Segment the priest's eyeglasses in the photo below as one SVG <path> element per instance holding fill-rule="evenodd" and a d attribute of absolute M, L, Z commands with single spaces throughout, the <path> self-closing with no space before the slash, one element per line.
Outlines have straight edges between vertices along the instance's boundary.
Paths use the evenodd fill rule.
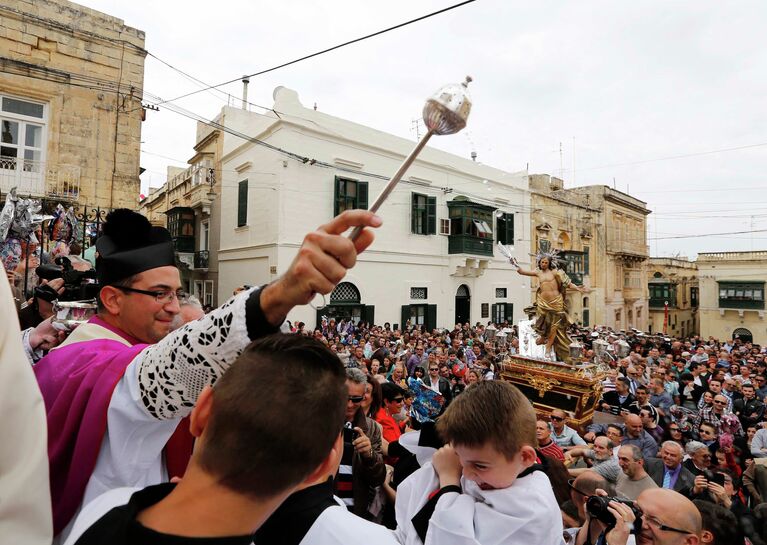
<path fill-rule="evenodd" d="M 122 286 L 112 286 L 122 291 L 132 293 L 136 293 L 154 297 L 156 301 L 160 304 L 166 305 L 175 299 L 182 299 L 186 295 L 183 291 L 165 290 L 151 291 L 138 289 Z"/>

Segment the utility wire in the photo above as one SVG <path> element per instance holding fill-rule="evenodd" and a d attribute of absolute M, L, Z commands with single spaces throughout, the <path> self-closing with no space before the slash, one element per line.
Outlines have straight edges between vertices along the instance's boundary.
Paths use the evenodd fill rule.
<path fill-rule="evenodd" d="M 179 100 L 207 90 L 219 87 L 240 81 L 244 78 L 250 78 L 265 74 L 297 63 L 344 47 L 367 39 L 375 37 L 429 18 L 452 10 L 474 2 L 477 0 L 465 0 L 465 1 L 419 17 L 393 26 L 325 49 L 301 57 L 258 72 L 232 79 L 219 84 L 210 86 L 184 94 L 174 98 L 155 103 L 156 106 Z"/>

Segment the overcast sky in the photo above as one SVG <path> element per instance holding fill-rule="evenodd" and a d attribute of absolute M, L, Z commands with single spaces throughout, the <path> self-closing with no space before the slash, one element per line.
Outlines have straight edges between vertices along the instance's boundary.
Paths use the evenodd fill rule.
<path fill-rule="evenodd" d="M 280 84 L 296 90 L 304 105 L 397 135 L 415 139 L 411 121 L 419 118 L 424 99 L 440 86 L 471 74 L 474 106 L 467 130 L 454 136 L 433 138 L 429 144 L 466 157 L 475 150 L 480 161 L 505 170 L 560 175 L 563 165 L 565 185 L 607 184 L 645 201 L 653 212 L 648 219 L 648 240 L 653 256 L 688 255 L 709 251 L 767 249 L 767 180 L 763 180 L 767 146 L 767 57 L 764 53 L 764 27 L 767 20 L 767 3 L 760 0 L 729 2 L 695 0 L 688 2 L 542 1 L 478 0 L 461 8 L 250 80 L 249 101 L 270 107 L 273 89 Z M 231 80 L 455 4 L 459 0 L 391 0 L 384 2 L 341 0 L 202 1 L 82 0 L 82 4 L 120 18 L 146 33 L 146 47 L 154 56 L 210 84 Z M 163 108 L 149 113 L 142 132 L 143 187 L 163 184 L 167 164 L 184 165 L 193 153 L 195 123 Z M 166 100 L 201 87 L 149 56 L 145 65 L 145 90 Z M 227 99 L 219 92 L 202 92 L 177 104 L 212 119 Z M 240 82 L 223 88 L 237 98 L 241 93 Z M 762 232 L 708 236 L 704 235 L 753 230 Z"/>

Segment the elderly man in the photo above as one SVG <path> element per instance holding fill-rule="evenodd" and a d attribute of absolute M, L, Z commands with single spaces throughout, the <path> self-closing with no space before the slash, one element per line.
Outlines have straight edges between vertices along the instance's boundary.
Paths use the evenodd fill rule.
<path fill-rule="evenodd" d="M 694 476 L 703 475 L 706 471 L 710 469 L 711 461 L 711 453 L 706 445 L 698 441 L 690 441 L 685 446 L 685 451 L 690 457 L 682 463 Z"/>
<path fill-rule="evenodd" d="M 565 460 L 564 452 L 551 438 L 551 431 L 547 422 L 539 419 L 536 423 L 536 438 L 539 452 L 548 457 L 557 459 L 561 461 Z"/>
<path fill-rule="evenodd" d="M 551 411 L 549 418 L 551 423 L 552 435 L 554 441 L 565 451 L 569 450 L 575 446 L 581 446 L 586 445 L 586 441 L 573 429 L 566 425 L 567 418 L 566 413 L 560 409 L 555 409 Z"/>
<path fill-rule="evenodd" d="M 644 428 L 643 422 L 639 415 L 631 414 L 625 416 L 625 435 L 621 445 L 633 445 L 638 447 L 642 452 L 645 458 L 655 457 L 658 451 L 658 447 L 657 443 L 649 433 Z"/>
<path fill-rule="evenodd" d="M 50 353 L 35 366 L 35 373 L 47 408 L 51 487 L 55 535 L 64 532 L 83 503 L 114 487 L 141 487 L 162 482 L 175 475 L 183 475 L 191 453 L 192 442 L 188 424 L 180 426 L 182 418 L 190 414 L 203 387 L 217 381 L 252 340 L 277 331 L 292 307 L 307 304 L 316 293 L 330 293 L 374 237 L 367 229 L 353 244 L 343 233 L 353 226 L 380 226 L 381 220 L 365 210 L 346 211 L 306 237 L 287 273 L 264 288 L 245 290 L 206 316 L 170 333 L 173 317 L 179 313 L 178 296 L 181 285 L 170 234 L 134 212 L 122 208 L 109 214 L 98 242 L 99 259 L 96 267 L 100 285 L 98 315 L 76 329 L 62 345 Z"/>
<path fill-rule="evenodd" d="M 613 455 L 616 444 L 609 438 L 605 436 L 599 436 L 594 439 L 594 445 L 592 450 L 586 447 L 576 447 L 568 451 L 565 455 L 565 461 L 571 461 L 576 457 L 581 457 L 592 462 L 592 468 L 574 468 L 568 470 L 571 476 L 578 476 L 587 471 L 594 471 L 611 483 L 615 484 L 621 471 L 617 458 Z"/>
<path fill-rule="evenodd" d="M 636 539 L 636 545 L 697 545 L 701 544 L 702 524 L 702 518 L 696 506 L 689 499 L 674 491 L 658 488 L 643 491 L 636 500 L 637 505 L 643 513 L 641 530 Z M 626 541 L 614 541 L 609 545 L 625 545 Z"/>
<path fill-rule="evenodd" d="M 688 496 L 693 485 L 695 476 L 688 469 L 683 466 L 682 462 L 684 455 L 684 449 L 680 444 L 674 441 L 666 441 L 661 445 L 660 455 L 660 459 L 647 459 L 646 470 L 655 483 L 662 488 L 671 489 Z"/>
<path fill-rule="evenodd" d="M 617 477 L 616 496 L 631 500 L 635 500 L 642 491 L 658 486 L 646 472 L 644 466 L 644 457 L 641 450 L 637 447 L 633 445 L 622 445 L 619 450 L 618 455 L 618 462 L 623 473 Z"/>

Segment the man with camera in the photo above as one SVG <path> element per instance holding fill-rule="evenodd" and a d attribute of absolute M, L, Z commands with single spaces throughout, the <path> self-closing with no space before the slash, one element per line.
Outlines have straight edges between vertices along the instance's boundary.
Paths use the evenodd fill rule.
<path fill-rule="evenodd" d="M 371 499 L 371 491 L 382 484 L 386 475 L 386 470 L 383 460 L 381 446 L 381 432 L 377 424 L 370 418 L 365 416 L 361 406 L 365 393 L 367 378 L 361 370 L 356 368 L 346 368 L 346 384 L 348 391 L 343 439 L 343 451 L 337 477 L 335 481 L 335 495 L 341 498 L 349 510 L 361 517 L 369 519 L 373 516 L 368 510 Z"/>
<path fill-rule="evenodd" d="M 657 488 L 642 492 L 635 502 L 625 501 L 600 495 L 587 498 L 586 506 L 590 521 L 599 521 L 605 528 L 596 540 L 586 540 L 588 534 L 578 535 L 577 545 L 592 543 L 596 545 L 628 545 L 635 536 L 636 545 L 697 545 L 701 544 L 702 520 L 697 507 L 691 501 L 675 491 Z M 588 524 L 583 525 L 588 528 Z"/>

